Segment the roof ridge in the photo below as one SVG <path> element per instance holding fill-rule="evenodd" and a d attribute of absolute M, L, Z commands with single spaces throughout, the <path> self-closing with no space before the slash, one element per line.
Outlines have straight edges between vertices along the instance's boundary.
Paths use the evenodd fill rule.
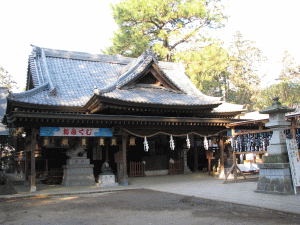
<path fill-rule="evenodd" d="M 11 93 L 9 97 L 7 97 L 11 99 L 18 98 L 29 97 L 35 94 L 45 90 L 48 89 L 49 89 L 49 82 L 47 82 L 42 85 L 38 87 L 34 88 L 30 90 L 24 91 L 26 92 L 15 93 Z"/>
<path fill-rule="evenodd" d="M 152 60 L 157 62 L 157 57 L 153 50 L 149 49 L 145 52 L 139 57 L 130 63 L 133 63 L 116 81 L 104 88 L 95 90 L 94 93 L 97 94 L 101 94 L 109 92 L 117 88 L 121 88 L 125 85 L 131 80 L 137 77 L 149 64 Z M 122 73 L 122 68 L 121 71 Z"/>
<path fill-rule="evenodd" d="M 55 49 L 40 47 L 34 45 L 30 45 L 33 47 L 32 54 L 35 58 L 36 55 L 41 55 L 41 49 L 43 49 L 46 57 L 62 58 L 69 59 L 100 62 L 113 63 L 125 65 L 129 64 L 133 61 L 137 59 L 138 58 L 127 57 L 120 55 L 114 55 L 96 54 L 84 52 L 65 50 Z M 179 63 L 174 62 L 158 61 L 157 60 L 158 64 L 163 64 L 165 65 L 160 65 L 161 68 L 168 69 L 174 69 L 174 65 Z"/>
<path fill-rule="evenodd" d="M 83 52 L 79 52 L 66 50 L 52 49 L 48 48 L 44 48 L 32 45 L 33 47 L 32 55 L 36 56 L 37 55 L 41 55 L 41 53 L 42 49 L 45 53 L 46 58 L 47 57 L 62 58 L 78 60 L 94 61 L 99 62 L 115 63 L 120 64 L 124 64 L 126 65 L 136 58 L 134 58 L 126 57 L 118 55 L 95 54 Z"/>

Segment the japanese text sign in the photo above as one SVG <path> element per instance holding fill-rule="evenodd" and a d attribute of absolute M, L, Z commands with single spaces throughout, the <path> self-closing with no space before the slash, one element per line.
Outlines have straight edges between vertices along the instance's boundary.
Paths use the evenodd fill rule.
<path fill-rule="evenodd" d="M 90 137 L 111 137 L 113 136 L 113 132 L 111 128 L 83 128 L 65 127 L 41 127 L 40 130 L 40 136 L 63 136 Z"/>
<path fill-rule="evenodd" d="M 294 186 L 300 186 L 300 163 L 299 152 L 297 147 L 297 143 L 295 139 L 289 140 L 288 139 L 286 140 L 287 144 L 287 148 L 289 156 L 290 165 Z"/>

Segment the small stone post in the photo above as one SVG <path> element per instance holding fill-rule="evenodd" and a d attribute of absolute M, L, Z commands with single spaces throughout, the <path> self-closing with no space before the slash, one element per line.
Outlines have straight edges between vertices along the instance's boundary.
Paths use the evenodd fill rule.
<path fill-rule="evenodd" d="M 281 104 L 278 97 L 273 98 L 273 105 L 259 112 L 262 114 L 270 114 L 269 121 L 265 126 L 268 127 L 273 131 L 273 134 L 269 145 L 267 149 L 268 156 L 263 156 L 264 163 L 258 165 L 260 169 L 259 174 L 259 179 L 256 191 L 257 192 L 269 193 L 274 194 L 283 194 L 285 195 L 294 194 L 291 174 L 290 171 L 290 166 L 288 160 L 288 155 L 286 143 L 286 136 L 283 131 L 291 124 L 287 120 L 286 122 L 285 113 L 289 112 L 293 112 L 295 110 L 282 105 Z"/>
<path fill-rule="evenodd" d="M 191 173 L 191 172 L 187 164 L 187 152 L 190 150 L 188 148 L 184 148 L 183 151 L 183 157 L 184 163 L 183 161 L 184 170 L 184 174 L 186 174 Z"/>

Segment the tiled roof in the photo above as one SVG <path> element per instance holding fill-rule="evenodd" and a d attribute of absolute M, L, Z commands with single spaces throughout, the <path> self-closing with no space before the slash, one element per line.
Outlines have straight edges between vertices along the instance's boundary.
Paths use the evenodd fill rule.
<path fill-rule="evenodd" d="M 234 112 L 240 112 L 244 111 L 243 105 L 241 105 L 229 103 L 224 102 L 224 103 L 213 109 L 213 112 L 217 113 Z"/>
<path fill-rule="evenodd" d="M 114 99 L 118 99 L 130 102 L 138 102 L 147 104 L 148 103 L 156 104 L 173 105 L 183 105 L 187 106 L 200 105 L 209 105 L 213 103 L 209 97 L 203 96 L 203 98 L 199 98 L 199 96 L 195 95 L 191 95 L 180 92 L 173 91 L 169 89 L 155 86 L 153 85 L 138 85 L 133 88 L 120 89 L 116 89 L 115 91 L 104 93 L 103 96 Z M 218 105 L 218 102 L 214 103 Z"/>
<path fill-rule="evenodd" d="M 177 63 L 163 62 L 158 61 L 153 52 L 147 52 L 138 58 L 130 58 L 117 55 L 113 56 L 107 55 L 97 55 L 85 53 L 57 50 L 35 47 L 34 45 L 32 54 L 29 58 L 29 66 L 34 86 L 34 89 L 24 92 L 14 94 L 10 97 L 16 101 L 34 104 L 38 104 L 56 106 L 84 106 L 91 98 L 95 93 L 95 86 L 98 90 L 97 94 L 105 98 L 138 103 L 172 105 L 201 106 L 204 105 L 218 105 L 222 103 L 219 98 L 206 96 L 199 91 L 192 83 L 185 73 L 183 66 Z M 126 86 L 127 83 L 137 78 L 151 64 L 155 64 L 167 79 L 181 91 L 176 91 L 166 88 L 160 88 L 153 86 Z"/>

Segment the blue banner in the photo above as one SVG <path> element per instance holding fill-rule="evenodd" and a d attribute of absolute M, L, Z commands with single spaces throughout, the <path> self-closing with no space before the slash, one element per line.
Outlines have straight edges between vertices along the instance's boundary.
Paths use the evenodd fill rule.
<path fill-rule="evenodd" d="M 70 137 L 74 136 L 78 137 L 82 136 L 83 137 L 111 137 L 113 136 L 113 132 L 112 128 L 82 128 L 64 127 L 41 127 L 40 130 L 40 136 L 70 136 Z"/>

